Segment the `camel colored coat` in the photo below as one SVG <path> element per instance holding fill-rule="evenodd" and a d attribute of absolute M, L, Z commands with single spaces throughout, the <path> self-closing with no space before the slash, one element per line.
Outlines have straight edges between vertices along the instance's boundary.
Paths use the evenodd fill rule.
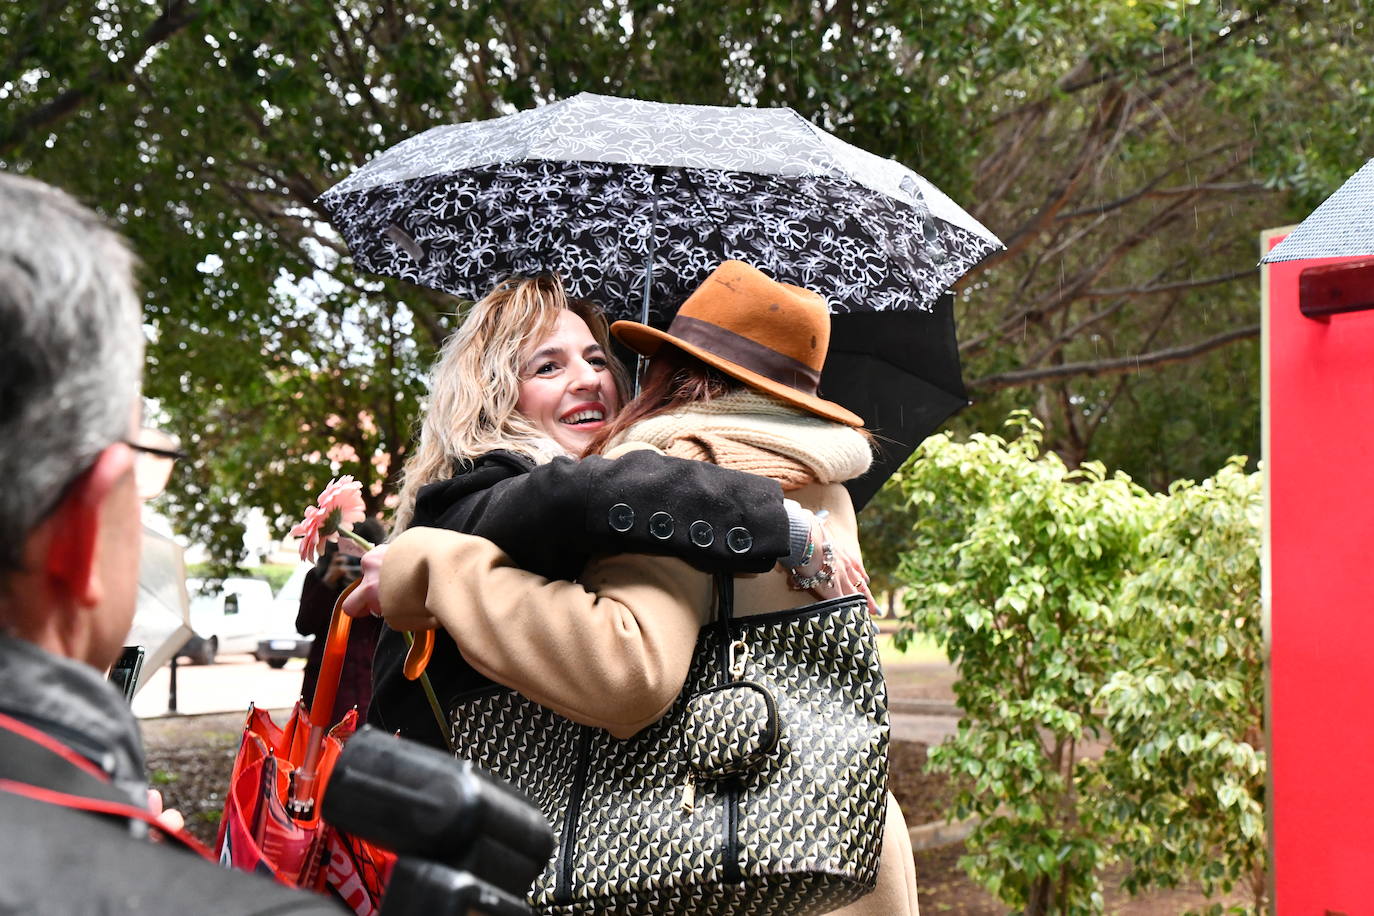
<path fill-rule="evenodd" d="M 477 671 L 574 721 L 599 727 L 620 738 L 629 737 L 664 715 L 677 698 L 686 679 L 698 631 L 712 616 L 712 577 L 677 559 L 629 554 L 601 557 L 588 564 L 579 582 L 548 580 L 518 568 L 487 540 L 440 529 L 411 528 L 393 541 L 383 563 L 380 599 L 388 625 L 399 630 L 442 627 L 452 635 L 464 657 Z M 846 916 L 898 916 L 918 913 L 914 866 L 907 828 L 895 800 L 890 796 L 876 891 L 836 913 Z M 764 574 L 735 576 L 736 616 L 785 610 L 813 600 L 789 588 L 787 573 L 778 568 Z M 809 510 L 829 510 L 828 530 L 837 545 L 858 555 L 856 518 L 846 490 L 840 484 L 812 484 L 787 494 Z"/>

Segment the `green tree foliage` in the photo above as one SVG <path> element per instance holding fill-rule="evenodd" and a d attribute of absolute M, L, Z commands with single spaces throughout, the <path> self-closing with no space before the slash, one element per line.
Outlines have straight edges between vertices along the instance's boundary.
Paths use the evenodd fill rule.
<path fill-rule="evenodd" d="M 1266 767 L 1263 749 L 1264 653 L 1260 599 L 1261 475 L 1245 473 L 1239 458 L 1198 486 L 1184 481 L 1171 488 L 1159 518 L 1142 543 L 1141 570 L 1125 583 L 1120 603 L 1120 635 L 1115 670 L 1098 694 L 1111 740 L 1095 778 L 1102 822 L 1118 826 L 1116 851 L 1132 865 L 1125 887 L 1174 886 L 1184 877 L 1198 877 L 1209 895 L 1239 887 L 1249 893 L 1254 913 L 1262 913 L 1266 894 L 1266 845 L 1263 803 Z"/>
<path fill-rule="evenodd" d="M 170 509 L 185 529 L 226 557 L 236 552 L 236 521 L 256 506 L 281 530 L 326 477 L 348 471 L 363 480 L 374 511 L 394 489 L 411 439 L 425 369 L 460 305 L 433 292 L 357 274 L 314 200 L 376 152 L 433 125 L 494 116 L 584 90 L 694 103 L 788 105 L 845 139 L 918 168 L 1007 240 L 1010 250 L 969 276 L 958 305 L 968 377 L 982 405 L 964 421 L 971 429 L 996 423 L 1009 407 L 1033 401 L 1049 424 L 1047 441 L 1070 463 L 1105 455 L 1148 482 L 1199 474 L 1233 451 L 1252 450 L 1249 424 L 1182 418 L 1214 433 L 1206 439 L 1168 430 L 1171 407 L 1254 415 L 1255 397 L 1236 393 L 1236 373 L 1253 378 L 1253 348 L 1238 366 L 1191 377 L 1206 388 L 1182 405 L 1152 368 L 1206 355 L 1255 333 L 1254 241 L 1260 228 L 1291 220 L 1356 167 L 1360 125 L 1370 123 L 1374 61 L 1359 0 L 1237 2 L 1042 0 L 1007 5 L 968 0 L 917 3 L 660 1 L 308 0 L 47 0 L 0 6 L 0 149 L 5 165 L 68 187 L 121 222 L 144 259 L 151 344 L 149 390 L 200 461 L 172 488 Z M 1151 435 L 1187 446 L 1163 451 Z"/>
<path fill-rule="evenodd" d="M 954 814 L 980 818 L 963 864 L 992 892 L 1025 914 L 1101 912 L 1099 871 L 1120 858 L 1131 865 L 1127 885 L 1132 890 L 1199 878 L 1210 893 L 1242 884 L 1262 904 L 1265 861 L 1261 801 L 1265 766 L 1259 747 L 1263 674 L 1258 614 L 1258 474 L 1245 475 L 1241 458 L 1201 485 L 1184 482 L 1156 495 L 1090 461 L 1073 470 L 1044 448 L 1040 423 L 1022 411 L 1010 419 L 1014 439 L 978 434 L 961 443 L 942 435 L 931 438 L 902 473 L 899 485 L 919 518 L 898 574 L 906 586 L 907 623 L 939 640 L 961 671 L 955 691 L 964 713 L 957 735 L 931 752 L 932 765 L 951 774 L 959 785 Z"/>
<path fill-rule="evenodd" d="M 1148 525 L 1152 497 L 1121 474 L 1109 476 L 1095 463 L 1070 471 L 1054 453 L 1042 454 L 1040 424 L 1023 413 L 1012 417 L 1020 435 L 1010 441 L 980 433 L 961 445 L 942 435 L 931 438 L 904 473 L 901 484 L 922 518 L 901 568 L 911 623 L 940 641 L 961 670 L 955 693 L 964 712 L 957 736 L 931 752 L 931 763 L 962 778 L 955 804 L 958 816 L 984 819 L 970 839 L 966 867 L 997 896 L 1029 913 L 1086 913 L 1101 910 L 1097 871 L 1112 857 L 1096 822 L 1093 801 L 1079 790 L 1086 776 L 1081 746 L 1103 732 L 1103 716 L 1094 703 L 1114 656 L 1111 621 L 1121 581 L 1131 568 Z"/>

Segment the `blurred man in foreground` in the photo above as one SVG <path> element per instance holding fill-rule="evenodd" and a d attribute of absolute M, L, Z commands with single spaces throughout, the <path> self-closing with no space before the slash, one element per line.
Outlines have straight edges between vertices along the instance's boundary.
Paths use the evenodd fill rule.
<path fill-rule="evenodd" d="M 0 912 L 215 913 L 336 913 L 325 899 L 276 887 L 264 879 L 219 868 L 184 847 L 174 817 L 158 818 L 157 803 L 150 805 L 137 720 L 104 675 L 120 652 L 135 611 L 141 535 L 140 505 L 165 485 L 173 456 L 138 428 L 144 339 L 130 251 L 98 217 L 63 193 L 36 181 L 0 173 L 0 532 L 0 720 Z"/>

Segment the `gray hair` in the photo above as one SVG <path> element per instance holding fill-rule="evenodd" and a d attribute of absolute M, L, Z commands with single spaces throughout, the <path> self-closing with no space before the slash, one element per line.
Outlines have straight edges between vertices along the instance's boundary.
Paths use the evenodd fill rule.
<path fill-rule="evenodd" d="M 26 538 L 60 498 L 65 487 L 107 447 L 127 435 L 130 414 L 140 392 L 143 351 L 141 308 L 133 277 L 136 260 L 126 243 L 98 216 L 62 191 L 31 179 L 0 172 L 0 482 L 0 575 L 19 569 Z"/>

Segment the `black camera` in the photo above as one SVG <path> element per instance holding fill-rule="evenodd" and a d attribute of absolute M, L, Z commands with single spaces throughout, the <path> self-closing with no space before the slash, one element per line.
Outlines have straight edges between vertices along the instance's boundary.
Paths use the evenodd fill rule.
<path fill-rule="evenodd" d="M 520 793 L 469 762 L 458 760 L 432 748 L 366 726 L 346 742 L 333 770 L 323 802 L 323 817 L 337 827 L 395 852 L 399 856 L 380 909 L 382 916 L 422 913 L 462 916 L 523 916 L 531 911 L 524 902 L 530 886 L 547 864 L 554 848 L 554 834 L 541 812 Z"/>
<path fill-rule="evenodd" d="M 138 688 L 146 653 L 144 646 L 126 646 L 109 672 L 108 680 L 121 694 L 127 702 L 131 703 Z"/>

